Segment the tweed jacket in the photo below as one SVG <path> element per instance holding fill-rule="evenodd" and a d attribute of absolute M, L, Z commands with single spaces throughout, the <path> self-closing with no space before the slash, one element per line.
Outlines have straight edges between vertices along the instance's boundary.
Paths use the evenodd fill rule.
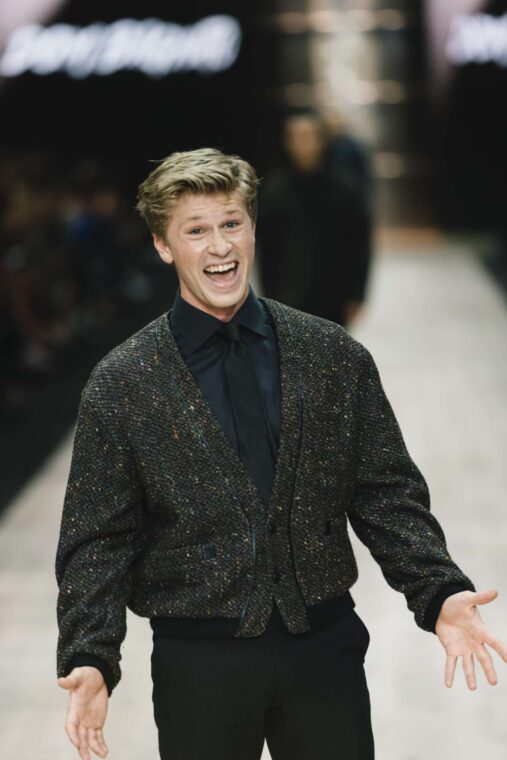
<path fill-rule="evenodd" d="M 81 396 L 56 558 L 58 626 L 57 673 L 64 676 L 74 655 L 84 653 L 103 659 L 111 670 L 114 688 L 120 678 L 120 648 L 126 633 L 126 608 L 143 617 L 221 618 L 234 620 L 234 637 L 254 637 L 265 630 L 275 598 L 287 628 L 294 633 L 309 631 L 311 611 L 347 593 L 359 575 L 348 533 L 348 522 L 376 560 L 390 586 L 403 593 L 419 627 L 429 630 L 424 618 L 432 598 L 444 585 L 455 583 L 472 591 L 476 588 L 449 556 L 443 530 L 431 512 L 427 483 L 409 455 L 371 354 L 340 325 L 265 298 L 278 338 L 281 390 L 281 437 L 272 491 L 267 509 L 180 354 L 165 312 L 108 353 L 93 370 Z"/>

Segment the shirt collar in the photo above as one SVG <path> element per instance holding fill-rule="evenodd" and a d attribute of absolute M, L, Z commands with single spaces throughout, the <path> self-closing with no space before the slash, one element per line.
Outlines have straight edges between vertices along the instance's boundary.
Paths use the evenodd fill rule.
<path fill-rule="evenodd" d="M 194 351 L 198 348 L 212 336 L 223 322 L 217 318 L 194 306 L 182 298 L 180 289 L 178 286 L 170 317 L 171 328 L 183 337 L 190 352 Z M 241 307 L 231 320 L 262 336 L 269 335 L 265 322 L 265 314 L 263 306 L 250 285 L 248 295 Z"/>

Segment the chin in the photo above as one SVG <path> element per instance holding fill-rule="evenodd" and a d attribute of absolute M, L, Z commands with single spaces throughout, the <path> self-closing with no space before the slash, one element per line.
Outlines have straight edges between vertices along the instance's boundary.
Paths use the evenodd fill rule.
<path fill-rule="evenodd" d="M 244 285 L 240 287 L 237 287 L 229 292 L 225 293 L 210 292 L 206 293 L 208 302 L 212 305 L 221 308 L 234 306 L 245 299 L 248 293 L 248 285 Z"/>

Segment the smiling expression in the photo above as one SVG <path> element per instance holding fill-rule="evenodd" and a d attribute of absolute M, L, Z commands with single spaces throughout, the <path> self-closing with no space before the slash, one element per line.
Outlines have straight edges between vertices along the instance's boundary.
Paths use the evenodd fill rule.
<path fill-rule="evenodd" d="M 248 295 L 249 279 L 255 252 L 255 226 L 248 213 L 241 192 L 237 191 L 231 194 L 220 192 L 209 194 L 184 193 L 172 208 L 164 239 L 155 234 L 153 238 L 156 249 L 164 262 L 174 264 L 179 280 L 181 295 L 187 302 L 227 322 L 240 307 Z"/>

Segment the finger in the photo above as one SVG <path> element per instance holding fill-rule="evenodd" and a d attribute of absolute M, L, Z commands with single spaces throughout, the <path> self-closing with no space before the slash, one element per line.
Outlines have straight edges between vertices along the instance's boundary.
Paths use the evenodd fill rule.
<path fill-rule="evenodd" d="M 446 687 L 451 688 L 453 684 L 454 676 L 455 671 L 457 662 L 457 656 L 448 655 L 446 660 L 445 673 L 445 683 Z"/>
<path fill-rule="evenodd" d="M 74 746 L 79 747 L 79 734 L 77 729 L 77 725 L 73 722 L 67 721 L 65 725 L 65 730 L 70 740 Z"/>
<path fill-rule="evenodd" d="M 79 726 L 79 753 L 82 759 L 83 760 L 90 760 L 90 757 L 88 743 L 88 730 L 83 726 Z"/>
<path fill-rule="evenodd" d="M 494 600 L 498 596 L 498 592 L 494 589 L 474 593 L 470 600 L 474 605 L 481 604 L 485 604 L 490 602 Z"/>
<path fill-rule="evenodd" d="M 487 631 L 484 637 L 484 642 L 493 648 L 502 658 L 507 663 L 507 646 L 503 642 L 493 635 L 488 632 Z"/>
<path fill-rule="evenodd" d="M 471 690 L 475 690 L 476 686 L 475 671 L 473 657 L 472 653 L 463 655 L 463 667 L 468 687 Z"/>
<path fill-rule="evenodd" d="M 97 729 L 89 728 L 88 731 L 88 743 L 90 747 L 97 755 L 101 756 L 105 756 L 106 752 L 104 746 L 99 741 L 97 734 Z"/>
<path fill-rule="evenodd" d="M 493 662 L 491 657 L 483 645 L 481 643 L 475 651 L 475 653 L 482 667 L 488 681 L 492 685 L 497 685 L 497 678 Z"/>
<path fill-rule="evenodd" d="M 102 729 L 98 728 L 100 729 L 96 729 L 96 733 L 97 739 L 100 745 L 101 746 L 102 746 L 106 753 L 109 751 L 106 743 L 103 736 Z"/>

